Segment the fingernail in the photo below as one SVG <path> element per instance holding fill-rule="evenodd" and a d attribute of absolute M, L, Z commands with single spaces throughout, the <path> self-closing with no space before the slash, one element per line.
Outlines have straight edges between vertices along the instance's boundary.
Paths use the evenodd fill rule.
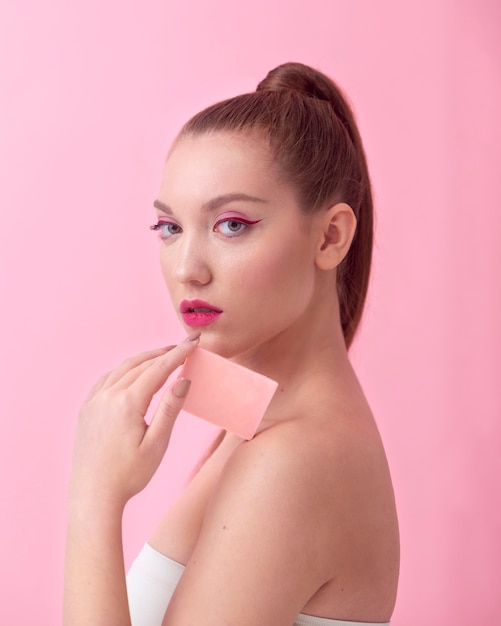
<path fill-rule="evenodd" d="M 175 396 L 179 398 L 185 398 L 189 390 L 191 383 L 190 379 L 180 378 L 175 381 L 172 387 L 172 391 Z"/>
<path fill-rule="evenodd" d="M 194 342 L 192 343 L 198 342 L 199 339 L 201 335 L 201 331 L 197 332 L 187 336 L 188 337 L 184 340 L 187 342 Z"/>

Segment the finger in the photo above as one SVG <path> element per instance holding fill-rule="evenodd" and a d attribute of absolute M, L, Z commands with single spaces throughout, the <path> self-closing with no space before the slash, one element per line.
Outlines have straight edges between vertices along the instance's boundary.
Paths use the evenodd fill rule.
<path fill-rule="evenodd" d="M 155 359 L 159 359 L 163 357 L 166 353 L 170 351 L 176 347 L 174 344 L 165 348 L 164 349 L 162 354 L 156 355 L 151 358 L 141 362 L 132 369 L 124 374 L 115 384 L 120 388 L 126 389 L 132 385 L 139 377 L 142 373 L 152 365 Z"/>
<path fill-rule="evenodd" d="M 168 350 L 172 349 L 172 345 L 166 348 L 164 347 L 153 350 L 143 352 L 126 359 L 116 368 L 109 373 L 105 381 L 103 386 L 110 387 L 118 382 L 130 372 L 142 364 L 164 354 Z"/>
<path fill-rule="evenodd" d="M 183 378 L 178 378 L 166 391 L 162 398 L 143 439 L 143 444 L 154 449 L 160 460 L 167 448 L 175 421 L 183 405 L 191 384 L 190 380 Z"/>
<path fill-rule="evenodd" d="M 183 364 L 186 359 L 196 347 L 199 341 L 199 337 L 190 340 L 189 338 L 181 343 L 166 354 L 153 360 L 148 368 L 147 367 L 128 390 L 136 392 L 140 410 L 145 412 L 150 402 L 153 395 L 164 385 L 168 378 L 177 368 Z"/>

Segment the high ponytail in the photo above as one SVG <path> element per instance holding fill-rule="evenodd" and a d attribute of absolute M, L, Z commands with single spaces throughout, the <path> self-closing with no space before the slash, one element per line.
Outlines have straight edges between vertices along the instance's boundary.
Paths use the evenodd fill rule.
<path fill-rule="evenodd" d="M 299 63 L 287 63 L 274 69 L 259 83 L 256 92 L 239 96 L 214 105 L 197 114 L 183 128 L 180 134 L 202 134 L 214 131 L 257 131 L 264 134 L 270 145 L 283 176 L 296 190 L 299 203 L 304 212 L 311 213 L 327 208 L 336 202 L 344 202 L 351 206 L 357 219 L 357 228 L 350 250 L 337 270 L 337 289 L 339 301 L 341 325 L 347 348 L 351 344 L 362 315 L 369 282 L 373 241 L 373 205 L 370 181 L 363 145 L 350 107 L 341 91 L 333 81 L 318 71 Z"/>

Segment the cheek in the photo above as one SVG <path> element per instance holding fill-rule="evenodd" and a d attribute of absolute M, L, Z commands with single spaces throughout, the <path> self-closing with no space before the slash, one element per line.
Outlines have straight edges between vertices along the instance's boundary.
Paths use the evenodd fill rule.
<path fill-rule="evenodd" d="M 174 283 L 173 276 L 172 260 L 172 255 L 169 256 L 164 246 L 160 242 L 160 249 L 159 256 L 160 268 L 165 284 L 171 297 L 173 294 Z"/>
<path fill-rule="evenodd" d="M 168 284 L 169 278 L 171 273 L 168 266 L 167 259 L 166 260 L 165 255 L 163 252 L 162 244 L 160 243 L 159 261 L 160 265 L 160 269 L 165 282 Z"/>
<path fill-rule="evenodd" d="M 314 266 L 308 245 L 302 237 L 297 239 L 288 240 L 286 244 L 278 244 L 270 245 L 249 259 L 246 265 L 247 278 L 245 282 L 247 288 L 275 300 L 284 298 L 299 300 L 303 297 L 309 297 L 313 286 Z"/>

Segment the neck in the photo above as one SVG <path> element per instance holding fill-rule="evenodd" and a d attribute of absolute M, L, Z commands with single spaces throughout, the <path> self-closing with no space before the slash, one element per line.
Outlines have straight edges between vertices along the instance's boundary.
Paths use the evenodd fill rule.
<path fill-rule="evenodd" d="M 231 359 L 231 360 L 278 381 L 280 390 L 285 391 L 301 387 L 304 381 L 316 377 L 327 376 L 331 378 L 351 368 L 344 339 L 341 328 L 337 295 L 330 281 L 327 287 L 314 298 L 305 312 L 293 325 L 269 341 Z"/>

